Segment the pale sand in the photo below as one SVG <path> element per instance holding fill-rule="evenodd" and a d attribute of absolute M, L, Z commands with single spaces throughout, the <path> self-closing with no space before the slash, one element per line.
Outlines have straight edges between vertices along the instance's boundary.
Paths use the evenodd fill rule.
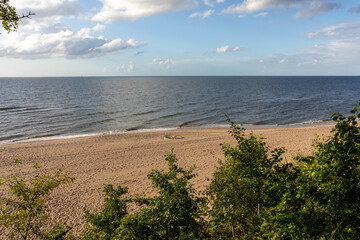
<path fill-rule="evenodd" d="M 172 147 L 179 160 L 179 166 L 187 168 L 195 164 L 198 175 L 193 182 L 196 189 L 203 190 L 208 184 L 207 178 L 211 178 L 211 173 L 215 170 L 218 158 L 223 159 L 221 148 L 219 144 L 226 142 L 234 145 L 236 141 L 227 133 L 228 129 L 188 129 L 180 130 L 97 136 L 62 140 L 51 140 L 0 146 L 0 178 L 4 178 L 14 171 L 15 159 L 21 156 L 23 160 L 23 170 L 30 173 L 35 162 L 39 163 L 43 171 L 52 172 L 63 166 L 70 175 L 78 177 L 74 183 L 60 187 L 51 196 L 52 213 L 53 217 L 61 222 L 74 226 L 74 233 L 79 232 L 83 227 L 82 219 L 84 206 L 92 210 L 101 208 L 103 199 L 103 188 L 104 184 L 122 185 L 128 187 L 131 194 L 144 192 L 150 195 L 154 194 L 150 182 L 147 178 L 147 174 L 154 168 L 161 168 L 166 169 L 166 164 L 164 156 Z M 308 154 L 312 152 L 312 143 L 316 135 L 322 136 L 328 135 L 333 126 L 326 125 L 322 126 L 316 126 L 292 128 L 260 129 L 252 130 L 256 134 L 266 138 L 266 141 L 271 148 L 286 147 L 285 161 L 292 161 L 293 157 L 299 154 Z M 4 194 L 3 186 L 0 190 L 0 194 Z"/>

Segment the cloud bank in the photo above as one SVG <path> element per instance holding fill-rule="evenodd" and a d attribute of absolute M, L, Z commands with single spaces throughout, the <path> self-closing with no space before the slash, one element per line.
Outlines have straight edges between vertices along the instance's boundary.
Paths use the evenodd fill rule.
<path fill-rule="evenodd" d="M 0 56 L 4 57 L 28 59 L 55 58 L 58 57 L 71 59 L 76 58 L 89 58 L 102 56 L 111 54 L 115 54 L 127 49 L 136 48 L 144 44 L 132 39 L 124 40 L 120 38 L 108 39 L 100 35 L 96 36 L 96 33 L 105 29 L 105 25 L 97 24 L 95 26 L 82 28 L 75 32 L 66 25 L 62 23 L 64 19 L 75 16 L 79 13 L 80 7 L 78 0 L 14 0 L 12 2 L 19 14 L 31 11 L 36 13 L 35 17 L 20 22 L 21 31 L 10 34 L 2 34 L 3 39 L 0 43 Z"/>
<path fill-rule="evenodd" d="M 317 65 L 317 69 L 326 69 L 330 72 L 334 69 L 352 68 L 352 70 L 359 69 L 358 64 L 360 60 L 360 22 L 345 22 L 336 25 L 330 26 L 314 32 L 310 32 L 306 35 L 312 39 L 322 39 L 329 40 L 329 43 L 318 44 L 308 47 L 302 48 L 298 53 L 292 54 L 279 54 L 266 59 L 261 59 L 261 64 L 266 64 L 270 67 L 276 68 L 276 64 L 286 64 L 289 68 L 293 67 L 300 68 L 304 66 L 309 67 Z"/>
<path fill-rule="evenodd" d="M 117 53 L 126 49 L 137 48 L 143 44 L 133 39 L 130 39 L 126 41 L 119 38 L 111 40 L 105 38 L 101 36 L 97 37 L 92 35 L 97 31 L 104 28 L 102 25 L 96 25 L 92 28 L 83 28 L 76 32 L 73 31 L 69 28 L 61 23 L 51 24 L 48 25 L 43 23 L 42 25 L 30 24 L 22 27 L 21 33 L 16 33 L 9 35 L 5 35 L 6 39 L 0 42 L 0 56 L 7 57 L 28 59 L 51 58 L 55 57 L 72 58 L 86 58 L 97 57 Z"/>
<path fill-rule="evenodd" d="M 360 37 L 360 22 L 344 22 L 346 23 L 341 23 L 336 25 L 330 26 L 317 31 L 308 33 L 307 36 L 310 38 L 323 38 L 321 39 L 327 38 L 331 38 L 344 39 Z"/>

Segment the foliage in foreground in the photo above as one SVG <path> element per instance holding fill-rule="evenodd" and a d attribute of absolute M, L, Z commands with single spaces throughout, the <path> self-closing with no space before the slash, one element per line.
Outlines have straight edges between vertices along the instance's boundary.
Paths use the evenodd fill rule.
<path fill-rule="evenodd" d="M 148 197 L 143 194 L 129 196 L 127 188 L 105 185 L 105 196 L 103 209 L 91 213 L 85 209 L 85 220 L 88 226 L 81 234 L 80 239 L 353 239 L 358 239 L 360 235 L 360 129 L 357 121 L 360 117 L 360 101 L 347 118 L 336 112 L 332 117 L 337 123 L 332 131 L 332 135 L 324 139 L 317 139 L 314 143 L 314 153 L 308 156 L 297 157 L 298 166 L 283 162 L 282 155 L 286 151 L 282 148 L 271 150 L 262 139 L 253 135 L 245 135 L 244 130 L 232 123 L 231 135 L 237 140 L 237 146 L 222 145 L 225 161 L 219 161 L 219 166 L 213 174 L 213 178 L 206 192 L 207 196 L 202 196 L 194 191 L 190 182 L 195 176 L 193 169 L 185 170 L 178 166 L 176 157 L 172 151 L 165 156 L 169 169 L 166 171 L 154 169 L 148 176 L 158 194 L 154 197 Z M 21 231 L 29 220 L 23 217 L 15 218 L 8 216 L 17 216 L 16 205 L 9 204 L 13 207 L 12 213 L 8 211 L 0 219 L 9 219 L 18 221 L 13 226 L 21 226 Z M 27 192 L 22 187 L 26 182 L 13 180 L 9 186 L 13 188 L 12 193 L 19 199 L 26 199 L 17 193 L 19 188 L 21 192 Z M 56 174 L 52 179 L 57 179 L 56 184 L 44 185 L 50 191 L 61 183 L 72 181 L 69 177 L 60 177 Z M 136 213 L 128 214 L 128 204 L 137 204 L 140 208 Z M 35 221 L 34 229 L 40 229 L 44 221 Z M 35 211 L 35 218 L 41 219 L 42 212 Z M 56 239 L 53 231 L 53 236 L 47 235 L 47 239 Z M 44 191 L 39 196 L 46 196 L 48 192 Z M 37 209 L 36 205 L 30 205 L 32 209 Z M 57 233 L 65 233 L 64 228 Z M 19 213 L 24 215 L 25 210 Z"/>
<path fill-rule="evenodd" d="M 333 120 L 337 122 L 331 136 L 323 140 L 316 140 L 314 144 L 314 153 L 309 156 L 296 158 L 303 165 L 299 175 L 292 185 L 292 189 L 284 194 L 274 213 L 273 222 L 273 235 L 279 238 L 289 238 L 302 239 L 306 238 L 323 239 L 358 239 L 360 235 L 360 130 L 357 120 L 360 116 L 360 102 L 351 112 L 352 115 L 347 118 L 338 113 L 333 114 Z"/>
<path fill-rule="evenodd" d="M 2 26 L 7 32 L 8 33 L 16 31 L 18 27 L 19 21 L 24 18 L 28 18 L 36 14 L 29 11 L 29 13 L 27 14 L 23 14 L 20 16 L 17 14 L 14 7 L 10 5 L 9 0 L 0 0 L 0 20 L 2 24 Z"/>
<path fill-rule="evenodd" d="M 189 170 L 184 170 L 177 165 L 177 159 L 172 151 L 165 156 L 170 170 L 166 171 L 154 169 L 147 177 L 152 181 L 153 188 L 158 191 L 158 195 L 154 197 L 147 197 L 144 195 L 135 195 L 128 197 L 122 196 L 127 193 L 127 188 L 118 187 L 116 190 L 112 185 L 105 186 L 105 192 L 106 196 L 103 209 L 99 212 L 91 213 L 85 209 L 85 218 L 89 226 L 83 233 L 83 239 L 200 239 L 203 234 L 201 230 L 205 220 L 201 219 L 201 211 L 202 207 L 205 202 L 205 198 L 197 196 L 189 182 L 195 175 L 192 168 Z M 139 211 L 133 214 L 128 214 L 126 204 L 132 202 L 142 207 Z"/>
<path fill-rule="evenodd" d="M 217 239 L 222 238 L 234 238 L 249 239 L 264 238 L 261 227 L 266 220 L 269 209 L 277 205 L 281 197 L 286 191 L 286 187 L 287 181 L 292 180 L 298 169 L 289 163 L 282 163 L 283 148 L 275 149 L 271 151 L 262 138 L 257 137 L 250 133 L 250 136 L 246 137 L 243 129 L 231 122 L 232 129 L 230 132 L 237 141 L 237 145 L 233 147 L 228 144 L 222 145 L 225 161 L 219 161 L 219 166 L 213 174 L 213 178 L 208 190 L 208 195 L 211 201 L 211 209 L 209 212 L 209 224 L 212 237 Z"/>
<path fill-rule="evenodd" d="M 9 4 L 9 0 L 0 0 L 0 21 L 2 21 L 2 26 L 8 33 L 11 31 L 15 31 L 17 28 L 19 20 L 19 18 L 16 13 L 15 8 L 13 7 Z"/>
<path fill-rule="evenodd" d="M 50 216 L 46 211 L 45 207 L 48 196 L 55 188 L 62 184 L 73 182 L 75 178 L 63 173 L 63 169 L 60 169 L 52 175 L 39 173 L 39 164 L 34 164 L 35 173 L 31 180 L 27 183 L 24 179 L 24 173 L 19 170 L 15 173 L 10 175 L 7 179 L 0 179 L 0 185 L 4 184 L 8 187 L 9 197 L 0 197 L 0 226 L 5 230 L 0 236 L 15 239 L 59 239 L 64 237 L 69 232 L 70 228 L 57 223 L 52 227 L 47 228 L 44 226 L 48 223 Z M 17 159 L 17 165 L 21 165 L 21 159 Z"/>

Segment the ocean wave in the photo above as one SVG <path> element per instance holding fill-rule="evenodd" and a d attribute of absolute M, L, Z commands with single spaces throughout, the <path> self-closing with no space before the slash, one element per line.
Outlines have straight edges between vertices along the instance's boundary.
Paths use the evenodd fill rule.
<path fill-rule="evenodd" d="M 0 111 L 9 111 L 14 110 L 21 109 L 21 107 L 2 107 L 1 109 L 0 107 Z"/>

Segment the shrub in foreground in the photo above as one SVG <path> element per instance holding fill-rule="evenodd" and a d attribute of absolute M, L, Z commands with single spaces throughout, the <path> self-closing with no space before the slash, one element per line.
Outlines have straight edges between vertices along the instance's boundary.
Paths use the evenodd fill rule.
<path fill-rule="evenodd" d="M 278 204 L 281 197 L 286 191 L 286 186 L 288 181 L 293 179 L 298 169 L 289 163 L 282 163 L 283 148 L 275 149 L 271 151 L 262 138 L 253 135 L 245 136 L 244 130 L 231 122 L 232 129 L 230 132 L 237 141 L 237 145 L 233 147 L 228 144 L 222 145 L 225 161 L 219 161 L 219 166 L 213 174 L 213 178 L 207 192 L 211 202 L 211 209 L 209 212 L 209 229 L 213 238 L 217 239 L 221 238 L 250 239 L 262 239 L 264 234 L 261 227 L 266 221 L 270 208 Z"/>
<path fill-rule="evenodd" d="M 63 169 L 60 169 L 52 175 L 48 174 L 41 174 L 39 171 L 39 165 L 35 163 L 34 167 L 36 170 L 31 180 L 27 183 L 24 179 L 24 173 L 18 169 L 16 173 L 11 174 L 7 179 L 0 179 L 0 185 L 4 184 L 8 187 L 9 197 L 0 197 L 0 226 L 3 230 L 2 235 L 0 230 L 0 237 L 6 237 L 12 239 L 61 239 L 69 232 L 71 228 L 57 223 L 52 227 L 46 228 L 45 225 L 48 224 L 50 217 L 45 208 L 46 202 L 50 193 L 61 184 L 73 182 L 75 178 L 63 173 Z M 17 166 L 21 165 L 21 159 L 16 159 Z"/>
<path fill-rule="evenodd" d="M 351 112 L 352 115 L 345 117 L 338 113 L 333 114 L 333 120 L 337 122 L 331 136 L 322 140 L 317 139 L 314 143 L 314 152 L 312 155 L 296 158 L 302 165 L 300 174 L 293 184 L 291 191 L 284 194 L 280 202 L 275 210 L 275 214 L 273 220 L 273 235 L 279 238 L 285 239 L 289 238 L 296 239 L 358 239 L 360 235 L 360 129 L 357 121 L 360 117 L 360 102 Z"/>
<path fill-rule="evenodd" d="M 88 226 L 83 235 L 83 239 L 198 239 L 202 237 L 204 221 L 201 216 L 201 209 L 205 202 L 205 198 L 199 197 L 193 189 L 189 181 L 197 175 L 193 173 L 193 167 L 189 170 L 185 170 L 179 167 L 177 163 L 177 159 L 172 151 L 165 156 L 168 163 L 169 170 L 167 171 L 154 169 L 147 177 L 152 181 L 153 188 L 157 190 L 159 194 L 154 197 L 146 197 L 144 194 L 127 197 L 123 196 L 127 191 L 120 187 L 116 190 L 110 185 L 105 187 L 106 196 L 103 209 L 94 213 L 85 210 L 85 218 Z M 127 214 L 127 203 L 134 203 L 141 207 L 138 212 L 131 214 Z"/>

